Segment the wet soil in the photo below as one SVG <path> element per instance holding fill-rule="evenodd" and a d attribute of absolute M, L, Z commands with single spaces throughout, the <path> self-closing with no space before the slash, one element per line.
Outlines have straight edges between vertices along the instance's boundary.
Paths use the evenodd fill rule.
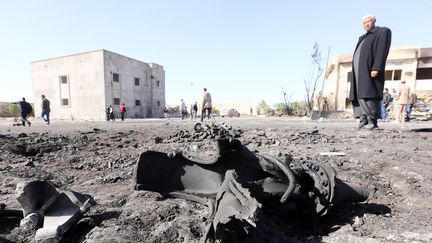
<path fill-rule="evenodd" d="M 34 121 L 32 127 L 14 127 L 7 121 L 0 121 L 0 203 L 5 203 L 7 208 L 20 208 L 14 194 L 17 182 L 34 179 L 49 180 L 62 190 L 72 190 L 91 195 L 97 203 L 85 213 L 82 220 L 64 235 L 63 242 L 198 242 L 204 234 L 208 212 L 205 205 L 181 199 L 166 198 L 156 192 L 134 191 L 132 179 L 134 167 L 139 154 L 145 150 L 160 148 L 162 140 L 170 145 L 164 150 L 201 149 L 186 137 L 179 139 L 179 130 L 192 132 L 195 121 L 151 119 L 111 123 L 105 122 L 54 122 L 50 127 Z M 403 128 L 397 125 L 384 123 L 376 131 L 357 131 L 355 121 L 343 120 L 318 122 L 278 118 L 219 118 L 216 122 L 230 124 L 238 133 L 237 138 L 252 151 L 267 153 L 280 158 L 290 155 L 295 160 L 307 160 L 320 162 L 332 166 L 336 171 L 339 178 L 347 182 L 365 186 L 371 195 L 365 203 L 335 205 L 329 214 L 325 216 L 315 225 L 299 229 L 273 221 L 276 227 L 285 227 L 278 237 L 279 241 L 318 242 L 432 242 L 432 236 L 432 128 L 432 122 L 421 122 L 409 123 Z M 35 231 L 20 229 L 18 218 L 0 218 L 0 242 L 34 242 Z M 327 155 L 319 155 L 323 152 L 340 152 Z M 268 240 L 276 239 L 269 234 Z"/>

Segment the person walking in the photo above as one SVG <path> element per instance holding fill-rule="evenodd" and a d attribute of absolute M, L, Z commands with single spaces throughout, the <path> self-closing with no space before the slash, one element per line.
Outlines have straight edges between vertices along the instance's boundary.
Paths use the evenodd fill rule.
<path fill-rule="evenodd" d="M 197 102 L 195 102 L 192 109 L 193 117 L 194 118 L 198 117 L 197 116 L 198 108 Z"/>
<path fill-rule="evenodd" d="M 392 98 L 389 92 L 388 93 L 388 88 L 386 88 L 384 89 L 383 98 L 381 104 L 381 119 L 383 122 L 387 121 L 387 109 L 389 105 Z"/>
<path fill-rule="evenodd" d="M 30 128 L 31 125 L 31 123 L 27 118 L 28 116 L 33 110 L 32 106 L 27 102 L 26 101 L 24 97 L 23 97 L 21 101 L 16 102 L 12 102 L 12 104 L 18 104 L 20 107 L 21 118 L 22 126 L 25 126 L 26 122 Z"/>
<path fill-rule="evenodd" d="M 124 121 L 125 114 L 126 110 L 126 108 L 123 102 L 120 106 L 119 111 L 121 115 L 121 121 Z"/>
<path fill-rule="evenodd" d="M 410 88 L 406 85 L 404 80 L 402 80 L 399 88 L 396 93 L 397 104 L 396 109 L 396 122 L 404 124 L 405 120 L 406 110 L 407 106 L 411 101 L 411 95 Z"/>
<path fill-rule="evenodd" d="M 212 115 L 212 98 L 210 92 L 208 92 L 206 88 L 202 89 L 204 90 L 202 102 L 202 109 L 201 122 L 203 122 L 203 120 L 207 112 L 207 119 L 211 119 L 210 118 Z"/>
<path fill-rule="evenodd" d="M 46 99 L 45 95 L 41 95 L 42 101 L 41 108 L 42 106 L 42 111 L 41 116 L 44 121 L 45 121 L 46 125 L 50 125 L 50 101 L 47 99 Z"/>
<path fill-rule="evenodd" d="M 183 100 L 182 98 L 181 100 L 180 107 L 180 111 L 181 119 L 183 120 L 187 118 L 187 107 L 184 101 Z"/>
<path fill-rule="evenodd" d="M 108 111 L 109 113 L 109 120 L 111 121 L 115 121 L 114 110 L 112 106 L 113 105 L 109 105 Z"/>
<path fill-rule="evenodd" d="M 353 56 L 352 68 L 353 72 L 353 80 L 351 83 L 349 98 L 353 105 L 354 117 L 359 118 L 358 128 L 370 130 L 378 128 L 377 121 L 381 117 L 380 110 L 380 104 L 383 97 L 383 91 L 385 79 L 385 66 L 391 43 L 391 30 L 386 27 L 379 27 L 375 25 L 376 19 L 374 16 L 369 14 L 363 18 L 363 26 L 366 33 L 359 38 Z"/>
<path fill-rule="evenodd" d="M 167 107 L 168 106 L 165 106 L 163 111 L 164 115 L 165 118 L 169 119 L 169 111 Z"/>
<path fill-rule="evenodd" d="M 110 106 L 107 106 L 105 110 L 106 117 L 106 121 L 110 121 Z"/>
<path fill-rule="evenodd" d="M 411 119 L 411 114 L 415 104 L 417 100 L 417 95 L 415 93 L 411 93 L 411 99 L 408 105 L 407 106 L 406 116 L 406 120 L 408 123 Z"/>

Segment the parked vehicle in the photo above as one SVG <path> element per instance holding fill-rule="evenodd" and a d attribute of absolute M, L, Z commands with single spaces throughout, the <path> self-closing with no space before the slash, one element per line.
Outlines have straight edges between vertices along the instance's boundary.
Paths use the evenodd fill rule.
<path fill-rule="evenodd" d="M 224 109 L 220 114 L 221 117 L 226 117 L 224 116 L 231 117 L 239 117 L 240 115 L 240 113 L 235 109 Z"/>

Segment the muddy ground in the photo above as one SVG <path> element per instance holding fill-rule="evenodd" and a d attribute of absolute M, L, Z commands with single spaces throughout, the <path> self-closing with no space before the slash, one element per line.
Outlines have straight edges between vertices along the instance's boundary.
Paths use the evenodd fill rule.
<path fill-rule="evenodd" d="M 65 235 L 63 242 L 198 242 L 205 230 L 207 211 L 206 206 L 181 199 L 164 198 L 156 192 L 134 191 L 132 179 L 134 166 L 140 153 L 155 146 L 155 137 L 165 138 L 181 130 L 193 131 L 194 121 L 147 119 L 113 123 L 103 122 L 55 122 L 49 127 L 35 120 L 32 127 L 13 127 L 9 121 L 0 121 L 0 203 L 4 203 L 10 208 L 20 208 L 14 194 L 17 182 L 34 179 L 49 180 L 61 189 L 72 190 L 91 195 L 97 204 L 84 214 L 85 219 Z M 281 157 L 290 154 L 297 160 L 305 159 L 324 163 L 333 166 L 343 181 L 365 186 L 370 192 L 369 199 L 363 203 L 335 205 L 329 214 L 322 218 L 318 226 L 310 229 L 295 229 L 288 225 L 277 239 L 282 242 L 432 242 L 432 163 L 431 134 L 432 122 L 412 122 L 402 129 L 396 124 L 383 123 L 377 131 L 358 131 L 353 129 L 356 125 L 354 120 L 347 120 L 316 122 L 281 118 L 218 118 L 217 123 L 224 122 L 243 132 L 238 139 L 252 151 L 265 152 Z M 19 219 L 0 219 L 0 242 L 33 242 L 35 231 L 18 229 Z M 322 156 L 319 152 L 344 152 L 346 156 L 330 157 Z M 171 141 L 174 147 L 186 145 L 184 140 Z"/>

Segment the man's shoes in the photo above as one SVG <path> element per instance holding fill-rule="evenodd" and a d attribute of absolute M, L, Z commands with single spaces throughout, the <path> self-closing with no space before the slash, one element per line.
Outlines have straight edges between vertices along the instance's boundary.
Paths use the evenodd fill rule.
<path fill-rule="evenodd" d="M 378 129 L 378 126 L 371 124 L 369 124 L 365 126 L 361 129 L 370 131 L 373 130 Z"/>
<path fill-rule="evenodd" d="M 365 123 L 359 123 L 357 127 L 360 131 L 363 127 L 367 126 L 367 124 Z"/>

